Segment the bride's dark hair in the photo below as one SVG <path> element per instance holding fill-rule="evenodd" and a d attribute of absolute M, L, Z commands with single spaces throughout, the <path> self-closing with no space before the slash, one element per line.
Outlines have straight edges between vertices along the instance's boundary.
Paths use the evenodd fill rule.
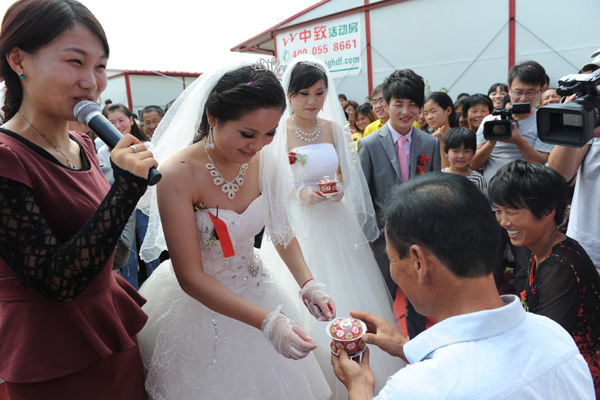
<path fill-rule="evenodd" d="M 300 61 L 294 68 L 290 78 L 290 82 L 288 90 L 288 94 L 292 97 L 296 96 L 301 90 L 309 88 L 316 84 L 319 80 L 323 79 L 327 88 L 328 84 L 326 73 L 316 67 Z"/>
<path fill-rule="evenodd" d="M 259 109 L 265 109 L 275 108 L 284 111 L 286 107 L 286 98 L 282 86 L 273 73 L 266 71 L 256 71 L 251 66 L 246 66 L 225 74 L 218 82 L 207 98 L 206 104 L 201 123 L 194 139 L 194 144 L 208 136 L 209 127 L 207 111 L 214 117 L 219 125 L 229 121 L 235 121 L 250 113 Z"/>

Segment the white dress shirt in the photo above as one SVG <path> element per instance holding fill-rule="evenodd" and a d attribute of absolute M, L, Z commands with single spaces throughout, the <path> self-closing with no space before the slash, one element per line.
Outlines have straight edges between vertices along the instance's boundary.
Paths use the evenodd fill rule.
<path fill-rule="evenodd" d="M 571 336 L 559 325 L 548 318 L 525 312 L 515 295 L 501 296 L 506 305 L 500 308 L 451 317 L 438 323 L 420 334 L 404 346 L 405 355 L 411 364 L 404 368 L 391 377 L 376 399 L 578 399 L 595 399 L 593 382 L 587 365 Z"/>

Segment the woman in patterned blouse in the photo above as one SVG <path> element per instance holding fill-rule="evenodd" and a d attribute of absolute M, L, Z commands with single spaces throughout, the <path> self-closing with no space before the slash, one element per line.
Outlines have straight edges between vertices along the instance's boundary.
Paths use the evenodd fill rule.
<path fill-rule="evenodd" d="M 600 276 L 586 252 L 576 241 L 559 232 L 558 227 L 562 222 L 566 207 L 566 194 L 567 186 L 563 177 L 551 168 L 539 164 L 517 160 L 502 167 L 491 180 L 488 192 L 493 203 L 498 221 L 507 231 L 513 245 L 527 247 L 534 253 L 528 268 L 529 277 L 525 291 L 520 294 L 522 303 L 527 311 L 546 316 L 557 322 L 572 335 L 582 355 L 588 363 L 594 382 L 597 396 L 600 396 Z"/>

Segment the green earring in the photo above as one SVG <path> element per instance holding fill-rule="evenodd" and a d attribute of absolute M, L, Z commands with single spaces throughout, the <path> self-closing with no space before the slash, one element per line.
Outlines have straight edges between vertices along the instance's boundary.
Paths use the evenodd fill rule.
<path fill-rule="evenodd" d="M 25 75 L 23 72 L 22 70 L 19 76 L 20 79 L 25 79 L 26 76 Z"/>

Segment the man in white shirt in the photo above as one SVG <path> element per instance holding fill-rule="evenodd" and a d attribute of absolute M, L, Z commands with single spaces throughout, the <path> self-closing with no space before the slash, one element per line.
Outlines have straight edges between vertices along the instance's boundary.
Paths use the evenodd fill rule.
<path fill-rule="evenodd" d="M 496 223 L 485 196 L 463 176 L 432 172 L 398 187 L 385 208 L 385 230 L 391 274 L 419 313 L 433 316 L 439 323 L 409 341 L 383 319 L 364 312 L 352 312 L 353 316 L 366 321 L 369 331 L 363 338 L 366 343 L 378 346 L 391 355 L 402 358 L 410 364 L 390 377 L 377 399 L 595 399 L 594 388 L 589 369 L 571 336 L 560 325 L 545 317 L 525 312 L 516 296 L 498 296 L 492 275 L 494 248 L 498 245 Z M 359 364 L 351 360 L 343 350 L 338 357 L 331 356 L 336 375 L 349 390 L 349 399 L 373 399 L 374 379 L 369 367 L 368 350 Z"/>

